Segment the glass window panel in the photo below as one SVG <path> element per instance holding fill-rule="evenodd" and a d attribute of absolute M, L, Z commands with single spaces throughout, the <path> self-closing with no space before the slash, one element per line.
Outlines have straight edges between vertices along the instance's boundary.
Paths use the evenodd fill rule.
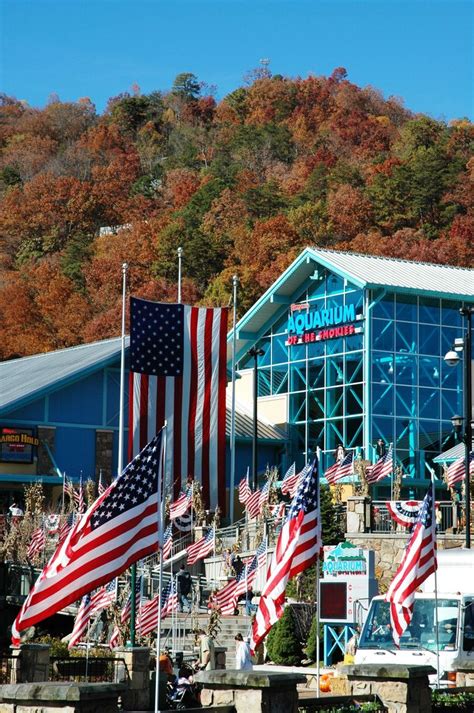
<path fill-rule="evenodd" d="M 326 346 L 326 354 L 331 354 L 342 353 L 344 349 L 343 344 L 343 338 L 337 338 L 335 339 L 330 339 L 325 342 Z"/>
<path fill-rule="evenodd" d="M 417 423 L 415 419 L 401 418 L 396 418 L 396 438 L 397 448 L 407 449 L 413 452 L 415 452 L 417 445 Z"/>
<path fill-rule="evenodd" d="M 420 388 L 419 393 L 419 412 L 420 418 L 427 418 L 440 419 L 440 391 L 437 389 Z"/>
<path fill-rule="evenodd" d="M 440 359 L 435 357 L 419 357 L 419 384 L 423 386 L 431 386 L 439 388 L 440 384 L 440 372 L 441 368 Z"/>
<path fill-rule="evenodd" d="M 442 421 L 441 424 L 440 442 L 441 442 L 440 450 L 446 450 L 451 447 L 453 447 L 456 443 L 452 425 L 451 421 Z"/>
<path fill-rule="evenodd" d="M 355 334 L 344 338 L 345 348 L 345 352 L 363 350 L 363 334 Z"/>
<path fill-rule="evenodd" d="M 442 324 L 447 326 L 458 327 L 462 327 L 462 318 L 459 312 L 460 304 L 456 302 L 452 302 L 445 300 L 441 300 L 441 316 Z"/>
<path fill-rule="evenodd" d="M 362 383 L 357 385 L 346 388 L 346 415 L 352 415 L 362 413 L 363 409 L 363 398 Z"/>
<path fill-rule="evenodd" d="M 286 393 L 288 389 L 288 370 L 286 365 L 282 367 L 272 367 L 272 394 Z"/>
<path fill-rule="evenodd" d="M 317 447 L 324 448 L 324 424 L 321 422 L 317 423 L 310 423 L 308 436 L 309 442 L 308 447 L 310 452 L 316 452 Z"/>
<path fill-rule="evenodd" d="M 372 442 L 376 442 L 379 438 L 383 439 L 385 443 L 389 443 L 394 442 L 394 418 L 389 418 L 377 416 L 373 418 L 372 423 Z"/>
<path fill-rule="evenodd" d="M 417 357 L 406 355 L 396 355 L 395 361 L 396 383 L 401 384 L 415 384 L 417 380 Z"/>
<path fill-rule="evenodd" d="M 342 292 L 344 288 L 344 282 L 342 278 L 334 273 L 329 273 L 326 281 L 327 287 L 327 294 L 332 294 L 336 292 Z"/>
<path fill-rule="evenodd" d="M 415 353 L 417 351 L 417 347 L 418 335 L 417 337 L 418 326 L 416 323 L 404 322 L 396 322 L 396 351 L 401 352 Z"/>
<path fill-rule="evenodd" d="M 373 322 L 373 347 L 380 350 L 390 351 L 394 351 L 394 338 L 395 330 L 393 321 L 374 319 Z"/>
<path fill-rule="evenodd" d="M 343 420 L 332 420 L 326 422 L 326 449 L 335 450 L 338 445 L 343 443 Z"/>
<path fill-rule="evenodd" d="M 417 412 L 417 390 L 415 387 L 399 386 L 396 389 L 396 416 L 415 416 Z"/>
<path fill-rule="evenodd" d="M 434 324 L 440 324 L 440 299 L 425 298 L 421 297 L 419 299 L 419 321 L 423 323 Z"/>
<path fill-rule="evenodd" d="M 343 384 L 344 380 L 343 365 L 343 358 L 342 357 L 338 358 L 326 359 L 326 387 L 333 386 Z"/>
<path fill-rule="evenodd" d="M 310 388 L 324 387 L 324 374 L 325 368 L 324 360 L 320 359 L 321 360 L 315 360 L 309 361 L 308 370 L 309 368 L 309 380 Z"/>
<path fill-rule="evenodd" d="M 388 384 L 375 384 L 374 382 L 372 389 L 372 410 L 374 414 L 389 415 L 394 415 L 394 390 L 392 385 Z"/>
<path fill-rule="evenodd" d="M 285 346 L 285 342 L 287 338 L 287 335 L 281 335 L 272 338 L 273 346 L 272 360 L 274 364 L 288 362 L 288 351 L 289 347 Z"/>
<path fill-rule="evenodd" d="M 427 420 L 419 420 L 419 448 L 425 450 L 436 450 L 439 455 L 439 448 L 440 444 L 439 439 L 439 422 Z"/>
<path fill-rule="evenodd" d="M 443 358 L 447 351 L 451 350 L 454 344 L 454 340 L 463 336 L 461 331 L 457 329 L 452 329 L 448 327 L 443 327 L 441 330 L 441 354 Z"/>
<path fill-rule="evenodd" d="M 373 309 L 373 313 L 374 317 L 379 317 L 389 319 L 393 319 L 394 315 L 394 295 L 387 295 L 376 303 Z"/>
<path fill-rule="evenodd" d="M 431 325 L 419 324 L 419 353 L 423 354 L 438 355 L 440 354 L 440 331 L 439 327 Z"/>
<path fill-rule="evenodd" d="M 363 381 L 363 360 L 361 354 L 353 353 L 355 354 L 350 353 L 345 355 L 345 376 L 346 382 L 356 382 Z"/>
<path fill-rule="evenodd" d="M 290 364 L 290 388 L 292 392 L 297 391 L 301 391 L 306 388 L 305 373 L 305 362 L 300 362 L 296 364 Z"/>
<path fill-rule="evenodd" d="M 325 294 L 326 290 L 326 270 L 321 267 L 317 267 L 311 279 L 310 287 L 309 285 L 307 292 L 309 297 L 315 297 L 320 296 Z"/>
<path fill-rule="evenodd" d="M 325 350 L 325 343 L 321 341 L 317 342 L 313 342 L 308 345 L 308 358 L 312 358 L 324 356 Z"/>
<path fill-rule="evenodd" d="M 416 473 L 415 462 L 415 451 L 410 451 L 403 449 L 397 449 L 396 455 L 397 459 L 397 462 L 401 464 L 403 471 L 404 476 L 409 477 L 415 477 Z"/>
<path fill-rule="evenodd" d="M 312 420 L 319 420 L 324 418 L 324 399 L 325 393 L 324 389 L 320 389 L 309 392 L 309 418 Z"/>
<path fill-rule="evenodd" d="M 372 379 L 374 382 L 387 383 L 393 383 L 394 379 L 394 358 L 382 352 L 374 352 L 372 354 Z"/>
<path fill-rule="evenodd" d="M 289 347 L 289 359 L 294 362 L 295 361 L 304 360 L 306 357 L 306 350 L 304 345 L 297 345 Z"/>
<path fill-rule="evenodd" d="M 327 309 L 341 307 L 343 306 L 344 298 L 344 296 L 341 292 L 341 294 L 334 296 L 328 297 L 327 302 Z"/>
<path fill-rule="evenodd" d="M 299 421 L 304 421 L 305 413 L 305 396 L 306 396 L 304 392 L 299 392 L 301 393 L 291 394 L 290 399 L 290 419 L 292 423 Z"/>
<path fill-rule="evenodd" d="M 363 442 L 362 418 L 347 418 L 345 422 L 346 429 L 345 440 L 346 447 L 362 447 Z"/>
<path fill-rule="evenodd" d="M 454 415 L 461 413 L 462 401 L 462 394 L 454 391 L 443 389 L 441 392 L 441 416 L 443 420 L 449 420 Z"/>
<path fill-rule="evenodd" d="M 266 396 L 270 395 L 271 391 L 270 373 L 270 369 L 258 369 L 257 390 L 259 396 Z"/>
<path fill-rule="evenodd" d="M 346 292 L 344 299 L 346 305 L 354 304 L 356 316 L 358 314 L 363 314 L 364 294 L 360 289 L 355 292 Z"/>
<path fill-rule="evenodd" d="M 271 340 L 268 338 L 260 340 L 257 346 L 264 352 L 262 356 L 258 356 L 258 366 L 266 366 L 271 364 Z"/>
<path fill-rule="evenodd" d="M 396 319 L 399 320 L 416 322 L 418 321 L 417 298 L 409 296 L 397 294 L 396 297 Z"/>
<path fill-rule="evenodd" d="M 343 417 L 343 388 L 341 387 L 339 388 L 334 388 L 326 389 L 326 414 L 328 418 L 337 417 Z"/>
<path fill-rule="evenodd" d="M 442 388 L 461 389 L 462 387 L 463 372 L 463 368 L 459 365 L 455 367 L 450 366 L 441 358 L 441 384 Z"/>
<path fill-rule="evenodd" d="M 286 312 L 272 325 L 272 335 L 283 333 L 287 333 L 288 312 Z"/>

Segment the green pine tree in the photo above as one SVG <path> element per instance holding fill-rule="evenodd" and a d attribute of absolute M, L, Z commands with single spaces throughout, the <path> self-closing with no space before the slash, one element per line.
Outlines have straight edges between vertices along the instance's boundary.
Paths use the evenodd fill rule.
<path fill-rule="evenodd" d="M 268 655 L 273 662 L 279 665 L 297 665 L 301 662 L 303 655 L 301 644 L 297 637 L 294 616 L 291 606 L 289 606 L 285 608 L 282 618 L 272 627 L 267 639 L 267 651 Z"/>
<path fill-rule="evenodd" d="M 315 616 L 312 621 L 312 622 L 305 649 L 306 654 L 308 658 L 312 661 L 316 661 L 317 627 L 316 628 L 317 620 Z M 320 624 L 320 638 L 322 638 L 323 630 L 322 632 L 323 627 Z"/>

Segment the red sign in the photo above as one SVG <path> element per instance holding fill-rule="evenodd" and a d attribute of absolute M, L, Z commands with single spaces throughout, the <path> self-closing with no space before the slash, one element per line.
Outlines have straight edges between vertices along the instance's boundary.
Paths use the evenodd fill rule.
<path fill-rule="evenodd" d="M 289 336 L 286 345 L 291 346 L 298 344 L 307 344 L 315 342 L 328 340 L 352 335 L 356 333 L 356 327 L 352 324 L 337 327 L 333 327 L 315 332 L 316 331 L 307 332 L 301 335 L 293 335 Z"/>

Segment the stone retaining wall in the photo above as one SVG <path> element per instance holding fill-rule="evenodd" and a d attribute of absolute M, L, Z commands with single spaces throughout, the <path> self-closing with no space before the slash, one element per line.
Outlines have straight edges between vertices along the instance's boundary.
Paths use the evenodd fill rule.
<path fill-rule="evenodd" d="M 117 713 L 119 696 L 125 691 L 125 686 L 118 684 L 88 683 L 58 683 L 45 682 L 41 683 L 26 683 L 12 684 L 0 686 L 0 713 L 60 713 L 112 713 Z"/>

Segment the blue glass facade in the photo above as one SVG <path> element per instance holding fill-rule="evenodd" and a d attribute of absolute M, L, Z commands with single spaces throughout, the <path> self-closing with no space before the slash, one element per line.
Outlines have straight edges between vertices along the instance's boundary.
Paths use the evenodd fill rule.
<path fill-rule="evenodd" d="M 326 465 L 333 462 L 333 453 L 340 442 L 347 449 L 354 449 L 370 460 L 375 460 L 374 445 L 379 437 L 393 445 L 396 459 L 403 467 L 405 485 L 415 487 L 428 477 L 433 458 L 454 443 L 450 416 L 462 410 L 462 369 L 453 369 L 445 365 L 443 357 L 463 331 L 458 302 L 421 296 L 361 289 L 323 267 L 319 267 L 291 306 L 283 311 L 257 344 L 264 352 L 258 362 L 258 397 L 287 394 L 287 418 L 291 439 L 291 452 L 287 455 L 302 465 L 307 445 L 309 454 L 318 447 L 323 451 Z M 291 344 L 288 318 L 300 313 L 311 325 L 313 320 L 308 316 L 317 311 L 319 320 L 340 315 L 345 306 L 352 315 L 353 334 L 338 337 L 336 332 L 324 335 L 321 341 Z M 389 486 L 379 486 L 377 495 L 389 495 Z M 239 368 L 249 368 L 250 362 L 245 358 L 239 362 Z M 295 306 L 300 305 L 301 312 L 295 312 Z"/>

